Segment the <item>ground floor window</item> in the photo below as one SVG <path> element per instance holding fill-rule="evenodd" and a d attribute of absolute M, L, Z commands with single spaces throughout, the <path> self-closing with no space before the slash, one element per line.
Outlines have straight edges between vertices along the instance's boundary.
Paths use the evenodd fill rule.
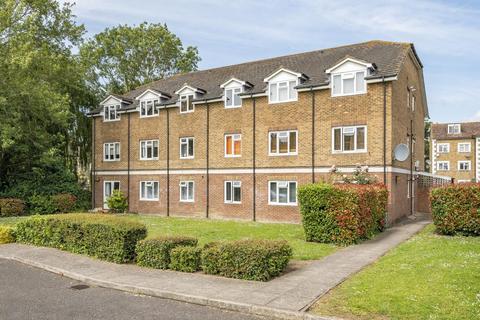
<path fill-rule="evenodd" d="M 241 182 L 239 181 L 225 181 L 225 193 L 224 191 L 225 197 L 225 203 L 241 203 Z"/>
<path fill-rule="evenodd" d="M 183 202 L 193 202 L 194 200 L 194 182 L 192 181 L 181 181 L 180 184 L 180 201 Z"/>
<path fill-rule="evenodd" d="M 440 171 L 448 171 L 449 169 L 449 161 L 438 161 L 437 164 L 437 170 Z"/>
<path fill-rule="evenodd" d="M 269 204 L 278 205 L 297 205 L 297 181 L 269 181 Z"/>
<path fill-rule="evenodd" d="M 461 171 L 470 171 L 471 169 L 471 161 L 458 161 L 458 170 Z"/>
<path fill-rule="evenodd" d="M 118 181 L 104 181 L 104 193 L 103 198 L 104 206 L 103 204 L 104 209 L 109 209 L 107 201 L 112 194 L 114 190 L 120 190 L 120 182 Z"/>
<path fill-rule="evenodd" d="M 159 200 L 159 182 L 157 181 L 141 181 L 140 184 L 140 200 L 147 201 L 152 201 Z"/>

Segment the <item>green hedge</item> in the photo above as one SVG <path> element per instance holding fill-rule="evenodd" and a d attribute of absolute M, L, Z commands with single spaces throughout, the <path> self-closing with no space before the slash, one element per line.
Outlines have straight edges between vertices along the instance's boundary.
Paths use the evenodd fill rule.
<path fill-rule="evenodd" d="M 0 198 L 0 217 L 18 216 L 23 214 L 25 211 L 25 204 L 21 199 L 13 198 Z"/>
<path fill-rule="evenodd" d="M 71 194 L 67 193 L 60 193 L 62 194 L 57 194 L 52 196 L 51 198 L 56 210 L 56 212 L 63 213 L 67 213 L 72 211 L 75 209 L 77 201 L 77 197 Z"/>
<path fill-rule="evenodd" d="M 13 228 L 8 226 L 4 226 L 0 225 L 0 244 L 10 243 L 15 242 L 15 237 L 14 230 Z"/>
<path fill-rule="evenodd" d="M 91 214 L 69 214 L 71 215 L 35 216 L 18 222 L 16 226 L 16 232 L 17 242 L 56 248 L 76 253 L 85 254 L 109 261 L 120 263 L 133 261 L 135 256 L 135 246 L 138 241 L 146 237 L 147 231 L 145 225 L 136 222 L 121 220 L 111 215 Z"/>
<path fill-rule="evenodd" d="M 189 237 L 158 237 L 160 238 L 148 239 L 139 241 L 136 246 L 136 258 L 137 264 L 141 266 L 162 269 L 168 269 L 171 261 L 170 256 L 171 250 L 179 246 L 188 246 L 195 247 L 199 243 L 197 239 Z"/>
<path fill-rule="evenodd" d="M 179 246 L 171 250 L 170 255 L 170 263 L 169 268 L 173 270 L 185 272 L 195 272 L 201 269 L 201 249 L 196 247 L 188 246 Z"/>
<path fill-rule="evenodd" d="M 384 229 L 386 209 L 388 201 L 388 190 L 382 185 L 362 185 L 344 184 L 334 185 L 321 183 L 305 185 L 299 188 L 298 195 L 302 217 L 302 221 L 307 241 L 343 244 L 348 245 L 370 237 Z"/>
<path fill-rule="evenodd" d="M 239 241 L 227 242 L 211 243 L 204 248 L 202 252 L 202 268 L 205 273 L 240 279 L 262 281 L 267 281 L 272 278 L 279 275 L 286 267 L 292 255 L 292 250 L 286 241 L 258 240 L 237 240 Z"/>
<path fill-rule="evenodd" d="M 480 184 L 457 184 L 431 189 L 430 198 L 433 220 L 438 232 L 448 235 L 453 235 L 458 234 L 480 236 Z"/>

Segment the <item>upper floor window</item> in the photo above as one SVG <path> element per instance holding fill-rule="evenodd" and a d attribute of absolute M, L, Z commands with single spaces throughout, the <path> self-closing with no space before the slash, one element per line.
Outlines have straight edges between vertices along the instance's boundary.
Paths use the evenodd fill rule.
<path fill-rule="evenodd" d="M 457 148 L 459 153 L 470 153 L 471 151 L 471 143 L 458 143 Z"/>
<path fill-rule="evenodd" d="M 237 87 L 235 88 L 229 88 L 225 89 L 225 108 L 232 108 L 241 107 L 242 105 L 242 100 L 240 96 L 242 92 L 242 87 Z"/>
<path fill-rule="evenodd" d="M 187 95 L 181 95 L 180 98 L 180 113 L 187 113 L 192 112 L 194 111 L 194 107 L 193 102 L 194 96 L 193 94 L 189 94 Z"/>
<path fill-rule="evenodd" d="M 111 143 L 104 143 L 104 161 L 119 161 L 120 159 L 120 142 L 115 142 Z"/>
<path fill-rule="evenodd" d="M 366 71 L 357 71 L 355 72 L 350 72 L 332 75 L 332 96 L 338 96 L 359 94 L 366 93 L 366 84 L 365 77 Z"/>
<path fill-rule="evenodd" d="M 297 101 L 297 91 L 294 89 L 297 84 L 298 80 L 292 80 L 290 81 L 285 81 L 269 83 L 269 103 L 275 103 L 293 101 Z"/>
<path fill-rule="evenodd" d="M 458 161 L 458 171 L 470 171 L 471 169 L 471 161 Z"/>
<path fill-rule="evenodd" d="M 241 182 L 239 181 L 225 181 L 225 198 L 224 202 L 227 203 L 241 203 Z"/>
<path fill-rule="evenodd" d="M 297 148 L 298 136 L 296 129 L 291 131 L 277 131 L 269 132 L 269 155 L 294 155 L 298 154 Z"/>
<path fill-rule="evenodd" d="M 269 181 L 269 204 L 274 205 L 297 205 L 297 181 Z"/>
<path fill-rule="evenodd" d="M 145 201 L 158 201 L 159 199 L 159 182 L 157 181 L 141 181 L 140 184 L 140 200 Z"/>
<path fill-rule="evenodd" d="M 437 152 L 440 153 L 449 153 L 450 151 L 450 144 L 448 143 L 438 143 L 437 146 Z"/>
<path fill-rule="evenodd" d="M 438 161 L 437 164 L 437 170 L 440 171 L 449 171 L 449 161 Z"/>
<path fill-rule="evenodd" d="M 194 202 L 194 182 L 192 181 L 181 181 L 180 184 L 180 201 L 183 202 Z"/>
<path fill-rule="evenodd" d="M 333 153 L 346 152 L 365 152 L 367 149 L 367 134 L 366 136 L 367 126 L 352 126 L 350 127 L 337 127 L 332 129 L 333 139 L 332 137 L 333 145 Z"/>
<path fill-rule="evenodd" d="M 192 137 L 187 137 L 183 138 L 180 138 L 180 158 L 183 159 L 193 159 L 194 157 L 194 138 Z"/>
<path fill-rule="evenodd" d="M 159 141 L 157 140 L 144 140 L 140 141 L 140 159 L 143 160 L 158 160 L 159 148 Z"/>
<path fill-rule="evenodd" d="M 120 108 L 120 104 L 115 104 L 117 105 L 105 105 L 104 108 L 104 121 L 115 121 L 120 119 L 118 112 Z"/>
<path fill-rule="evenodd" d="M 448 127 L 448 134 L 459 134 L 461 131 L 461 125 L 459 124 L 449 124 Z"/>
<path fill-rule="evenodd" d="M 147 100 L 145 101 L 141 101 L 140 104 L 140 117 L 149 117 L 158 115 L 158 111 L 155 107 L 155 106 L 158 102 L 158 100 Z"/>
<path fill-rule="evenodd" d="M 225 135 L 225 157 L 240 157 L 241 155 L 241 134 L 229 134 Z"/>

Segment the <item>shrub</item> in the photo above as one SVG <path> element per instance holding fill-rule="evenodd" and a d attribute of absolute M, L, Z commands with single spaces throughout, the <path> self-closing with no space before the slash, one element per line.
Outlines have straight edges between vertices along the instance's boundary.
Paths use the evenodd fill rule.
<path fill-rule="evenodd" d="M 28 200 L 29 212 L 32 214 L 40 214 L 38 215 L 52 214 L 57 212 L 57 209 L 55 204 L 51 196 L 47 195 L 32 195 Z"/>
<path fill-rule="evenodd" d="M 55 208 L 55 212 L 59 212 L 64 213 L 70 212 L 75 209 L 77 198 L 77 197 L 71 194 L 67 193 L 61 193 L 63 194 L 58 194 L 51 197 L 51 200 Z"/>
<path fill-rule="evenodd" d="M 171 261 L 170 256 L 171 250 L 179 246 L 188 246 L 193 247 L 197 245 L 198 239 L 187 237 L 161 237 L 159 238 L 149 239 L 143 240 L 138 242 L 136 248 L 136 258 L 137 264 L 141 266 L 162 269 L 168 269 Z"/>
<path fill-rule="evenodd" d="M 0 244 L 10 243 L 15 242 L 15 237 L 14 230 L 12 227 L 6 226 L 1 226 L 0 224 Z"/>
<path fill-rule="evenodd" d="M 25 220 L 18 222 L 16 226 L 16 234 L 18 242 L 42 246 L 52 247 L 76 253 L 85 254 L 101 259 L 118 263 L 121 263 L 133 261 L 135 256 L 135 246 L 138 241 L 146 237 L 147 231 L 145 225 L 136 222 L 121 220 L 111 215 L 91 214 L 72 214 L 68 215 L 40 216 L 31 217 Z"/>
<path fill-rule="evenodd" d="M 5 199 L 0 199 L 0 217 L 17 216 L 21 215 L 24 213 L 25 209 L 25 204 L 21 199 L 11 198 L 3 198 Z"/>
<path fill-rule="evenodd" d="M 302 221 L 307 241 L 323 242 L 341 244 L 352 244 L 364 239 L 368 239 L 376 233 L 384 229 L 386 208 L 388 199 L 388 191 L 383 185 L 354 185 L 350 184 L 334 185 L 322 183 L 306 185 L 299 188 L 298 195 L 302 217 Z"/>
<path fill-rule="evenodd" d="M 227 277 L 249 280 L 266 281 L 280 274 L 286 267 L 292 255 L 292 250 L 286 241 L 258 240 L 237 240 L 239 241 L 214 243 L 208 245 L 203 249 L 201 257 L 202 268 L 206 274 L 215 274 Z"/>
<path fill-rule="evenodd" d="M 107 200 L 107 204 L 111 211 L 115 213 L 123 213 L 127 211 L 128 207 L 128 200 L 120 190 L 114 190 L 111 195 Z"/>
<path fill-rule="evenodd" d="M 171 261 L 169 267 L 173 270 L 185 272 L 195 272 L 200 270 L 201 256 L 201 249 L 196 247 L 190 246 L 179 246 L 172 249 L 170 253 L 170 259 Z"/>
<path fill-rule="evenodd" d="M 430 201 L 433 220 L 438 232 L 448 235 L 454 235 L 456 234 L 480 236 L 480 184 L 472 184 L 459 184 L 433 188 L 430 194 Z"/>

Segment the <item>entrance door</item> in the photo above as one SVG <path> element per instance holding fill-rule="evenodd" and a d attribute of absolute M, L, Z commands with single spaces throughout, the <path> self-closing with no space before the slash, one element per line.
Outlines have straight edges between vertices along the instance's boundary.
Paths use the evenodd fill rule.
<path fill-rule="evenodd" d="M 111 195 L 114 189 L 115 190 L 119 190 L 120 188 L 120 182 L 118 181 L 104 181 L 104 190 L 103 201 L 104 203 L 103 208 L 108 210 L 109 208 L 107 202 L 108 199 Z"/>

